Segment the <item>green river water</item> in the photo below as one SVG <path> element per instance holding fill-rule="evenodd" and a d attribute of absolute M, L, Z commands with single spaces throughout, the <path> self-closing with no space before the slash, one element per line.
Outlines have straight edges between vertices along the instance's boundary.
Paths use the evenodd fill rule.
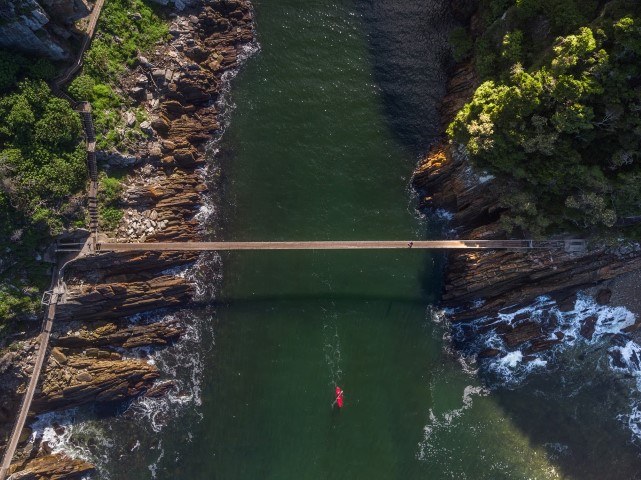
<path fill-rule="evenodd" d="M 476 380 L 463 373 L 460 365 L 443 354 L 442 333 L 427 311 L 440 293 L 439 259 L 419 251 L 393 252 L 245 252 L 225 254 L 220 306 L 215 313 L 214 345 L 205 372 L 203 418 L 193 429 L 194 440 L 185 460 L 164 478 L 294 479 L 522 478 L 530 474 L 553 478 L 553 469 L 519 434 L 490 399 L 476 395 Z M 364 2 L 332 0 L 255 1 L 260 52 L 251 59 L 233 84 L 232 99 L 236 106 L 217 157 L 225 177 L 225 240 L 407 239 L 424 237 L 427 226 L 416 217 L 408 184 L 417 158 L 402 137 L 392 130 L 386 116 L 391 99 L 379 87 L 377 69 L 376 54 L 368 42 L 374 29 L 393 21 Z M 345 389 L 345 408 L 339 412 L 330 407 L 335 382 Z M 386 43 L 384 27 L 378 45 Z M 435 431 L 426 439 L 427 424 Z M 427 124 L 424 130 L 434 132 L 437 127 Z"/>
<path fill-rule="evenodd" d="M 550 401 L 531 396 L 533 391 L 553 393 L 568 387 L 560 375 L 557 384 L 542 375 L 530 390 L 490 393 L 448 350 L 447 329 L 430 310 L 441 294 L 441 256 L 408 250 L 381 252 L 239 252 L 222 254 L 222 278 L 204 279 L 217 286 L 216 304 L 190 315 L 202 331 L 189 346 L 197 360 L 162 360 L 162 369 L 182 378 L 200 377 L 199 403 L 185 412 L 171 405 L 160 413 L 167 425 L 157 433 L 135 415 L 105 422 L 109 440 L 99 444 L 88 425 L 75 430 L 79 439 L 87 429 L 94 458 L 101 457 L 104 478 L 260 480 L 522 479 L 605 478 L 609 467 L 594 459 L 577 468 L 594 452 L 615 453 L 627 440 L 602 434 L 612 423 L 589 422 L 599 416 L 599 403 L 580 411 L 581 397 Z M 445 40 L 451 23 L 439 0 L 254 0 L 260 51 L 251 57 L 231 85 L 229 125 L 211 161 L 220 166 L 222 190 L 218 217 L 222 226 L 212 238 L 251 241 L 427 238 L 436 234 L 415 210 L 409 178 L 419 156 L 439 130 L 436 109 L 444 88 Z M 331 408 L 335 383 L 345 389 L 345 406 L 341 411 Z M 572 459 L 561 468 L 568 443 L 573 445 Z M 578 411 L 588 419 L 580 430 L 574 418 Z M 639 463 L 634 447 L 624 462 Z"/>

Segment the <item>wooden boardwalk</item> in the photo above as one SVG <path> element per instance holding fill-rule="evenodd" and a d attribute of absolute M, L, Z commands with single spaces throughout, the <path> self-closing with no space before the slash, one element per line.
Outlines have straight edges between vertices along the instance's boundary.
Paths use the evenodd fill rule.
<path fill-rule="evenodd" d="M 47 355 L 49 340 L 57 304 L 64 302 L 64 283 L 59 282 L 58 268 L 54 268 L 52 283 L 53 290 L 49 300 L 39 340 L 34 367 L 24 396 L 21 403 L 19 414 L 6 447 L 0 467 L 0 480 L 5 480 L 8 474 L 22 430 L 23 430 L 44 362 Z M 90 226 L 93 241 L 95 241 L 98 225 L 96 196 L 97 192 L 97 173 L 95 155 L 95 138 L 90 105 L 85 102 L 80 102 L 80 108 L 86 140 L 87 162 L 90 184 L 88 195 L 90 216 L 91 221 Z M 76 60 L 62 75 L 54 80 L 52 85 L 54 93 L 67 100 L 74 109 L 78 104 L 62 91 L 62 87 L 73 78 L 82 66 L 84 55 L 91 43 L 105 0 L 96 0 L 89 18 L 88 26 Z"/>
<path fill-rule="evenodd" d="M 4 480 L 8 473 L 14 453 L 17 447 L 20 436 L 26 422 L 27 417 L 39 379 L 39 376 L 48 353 L 47 349 L 49 341 L 57 304 L 61 302 L 64 296 L 64 291 L 61 285 L 56 285 L 58 282 L 57 274 L 54 274 L 53 283 L 55 286 L 50 298 L 39 339 L 33 371 L 28 386 L 21 403 L 19 414 L 6 447 L 5 452 L 0 469 L 0 479 Z M 54 269 L 56 273 L 58 269 Z"/>

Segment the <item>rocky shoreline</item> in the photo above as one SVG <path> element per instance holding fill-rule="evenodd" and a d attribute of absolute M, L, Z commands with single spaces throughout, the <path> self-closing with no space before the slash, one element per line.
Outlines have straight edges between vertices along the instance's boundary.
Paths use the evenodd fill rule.
<path fill-rule="evenodd" d="M 560 342 L 563 335 L 555 321 L 546 321 L 529 314 L 522 314 L 519 318 L 506 320 L 504 316 L 530 305 L 541 296 L 548 296 L 561 311 L 571 311 L 579 291 L 588 291 L 599 305 L 610 304 L 612 293 L 603 283 L 641 269 L 641 246 L 626 245 L 615 248 L 594 244 L 583 254 L 542 251 L 514 252 L 506 251 L 448 253 L 444 276 L 442 305 L 449 313 L 448 318 L 455 327 L 477 320 L 482 322 L 467 330 L 470 342 L 476 334 L 494 331 L 503 341 L 502 348 L 493 348 L 478 352 L 480 358 L 506 355 L 509 351 L 521 350 L 527 354 L 549 349 Z M 505 239 L 498 223 L 502 209 L 500 202 L 500 187 L 489 174 L 475 171 L 463 152 L 443 137 L 419 164 L 414 173 L 413 184 L 420 196 L 420 207 L 429 212 L 447 211 L 451 219 L 448 226 L 455 236 L 473 239 Z M 472 61 L 468 59 L 452 68 L 446 96 L 442 103 L 441 115 L 443 132 L 461 107 L 469 100 L 480 83 Z M 465 25 L 472 36 L 478 35 L 480 22 L 477 2 L 461 0 L 453 3 L 453 10 L 458 21 Z M 630 333 L 641 326 L 638 317 L 635 324 L 627 327 L 622 333 Z M 589 324 L 585 329 L 587 337 L 590 328 Z"/>
<path fill-rule="evenodd" d="M 98 152 L 99 160 L 110 165 L 127 167 L 130 171 L 121 200 L 126 214 L 114 235 L 124 241 L 146 242 L 195 240 L 202 234 L 197 215 L 202 207 L 207 187 L 203 173 L 208 145 L 221 129 L 222 120 L 217 106 L 227 80 L 225 74 L 238 68 L 246 48 L 254 42 L 253 11 L 248 0 L 203 0 L 194 2 L 185 10 L 171 14 L 170 40 L 138 60 L 137 65 L 119 81 L 120 90 L 131 97 L 135 106 L 144 109 L 149 119 L 140 126 L 148 137 L 128 152 Z M 68 266 L 65 278 L 68 288 L 68 302 L 58 309 L 51 340 L 52 348 L 30 412 L 36 414 L 99 402 L 112 403 L 143 396 L 160 396 L 175 388 L 170 378 L 165 378 L 157 366 L 143 358 L 129 358 L 122 350 L 140 347 L 169 347 L 181 337 L 185 327 L 178 321 L 161 319 L 137 323 L 130 320 L 132 316 L 157 310 L 180 307 L 193 299 L 196 290 L 190 280 L 177 273 L 195 262 L 199 256 L 191 253 L 106 254 L 82 259 Z M 5 443 L 27 381 L 37 341 L 34 337 L 14 344 L 0 360 L 0 447 Z M 96 469 L 93 465 L 56 454 L 45 444 L 27 442 L 30 431 L 24 430 L 21 449 L 14 458 L 13 478 L 82 478 Z"/>

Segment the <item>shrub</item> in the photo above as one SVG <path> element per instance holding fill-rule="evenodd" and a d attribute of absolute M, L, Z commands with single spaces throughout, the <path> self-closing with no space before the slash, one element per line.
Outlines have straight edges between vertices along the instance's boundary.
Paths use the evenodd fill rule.
<path fill-rule="evenodd" d="M 523 54 L 523 33 L 519 29 L 511 32 L 506 33 L 503 39 L 502 44 L 501 57 L 504 63 L 508 68 L 517 63 L 521 63 Z"/>
<path fill-rule="evenodd" d="M 168 33 L 167 25 L 151 6 L 142 0 L 111 0 L 104 5 L 99 25 L 100 34 L 94 41 L 85 61 L 85 72 L 93 77 L 98 81 L 109 83 L 129 65 L 135 60 L 138 51 L 143 51 L 148 49 L 157 42 L 167 37 Z M 133 17 L 130 12 L 136 12 L 139 16 Z"/>
<path fill-rule="evenodd" d="M 0 99 L 0 189 L 5 200 L 24 214 L 31 217 L 32 223 L 46 225 L 50 232 L 59 231 L 62 223 L 58 213 L 62 200 L 83 188 L 85 179 L 84 149 L 78 143 L 81 131 L 80 118 L 65 101 L 52 96 L 48 86 L 42 81 L 24 81 L 19 84 L 18 91 Z"/>
<path fill-rule="evenodd" d="M 96 84 L 95 80 L 90 76 L 85 74 L 81 74 L 74 79 L 70 84 L 68 88 L 68 91 L 71 96 L 78 101 L 93 101 L 93 91 Z"/>
<path fill-rule="evenodd" d="M 107 230 L 114 230 L 117 226 L 123 216 L 123 212 L 119 207 L 120 197 L 123 187 L 120 181 L 116 178 L 107 176 L 107 174 L 102 173 L 99 180 L 99 187 L 98 198 L 100 206 L 100 219 L 101 227 Z"/>
<path fill-rule="evenodd" d="M 123 216 L 123 211 L 115 207 L 103 207 L 100 212 L 100 219 L 101 227 L 106 230 L 115 230 Z"/>

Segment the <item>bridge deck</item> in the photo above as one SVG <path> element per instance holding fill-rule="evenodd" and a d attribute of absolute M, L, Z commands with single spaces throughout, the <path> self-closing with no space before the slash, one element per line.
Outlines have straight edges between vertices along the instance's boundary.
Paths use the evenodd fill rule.
<path fill-rule="evenodd" d="M 265 242 L 177 242 L 135 243 L 98 242 L 96 246 L 97 251 L 125 252 L 130 251 L 215 251 L 238 250 L 341 250 L 364 249 L 406 249 L 410 248 L 417 249 L 515 249 L 562 248 L 566 245 L 564 241 L 554 242 L 538 242 L 527 240 L 445 240 L 429 241 L 419 240 L 413 241 L 406 240 L 402 241 L 309 241 Z"/>

